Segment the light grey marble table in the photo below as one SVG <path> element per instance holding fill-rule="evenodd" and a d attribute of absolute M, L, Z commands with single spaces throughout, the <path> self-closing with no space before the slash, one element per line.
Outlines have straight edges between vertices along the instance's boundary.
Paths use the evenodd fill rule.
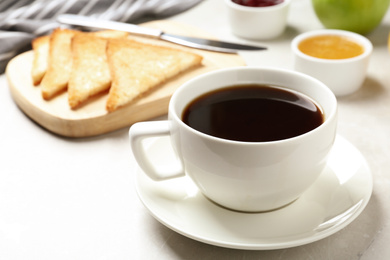
<path fill-rule="evenodd" d="M 126 128 L 101 136 L 79 139 L 65 138 L 51 134 L 32 121 L 20 111 L 11 98 L 5 76 L 0 76 L 0 259 L 8 260 L 35 259 L 256 259 L 390 259 L 390 58 L 387 46 L 387 41 L 390 28 L 390 14 L 388 14 L 380 26 L 367 36 L 373 43 L 374 49 L 367 77 L 361 89 L 352 95 L 339 99 L 339 120 L 338 133 L 356 147 L 366 159 L 372 171 L 374 187 L 371 199 L 364 211 L 349 225 L 333 235 L 306 245 L 285 249 L 262 251 L 239 250 L 219 247 L 196 241 L 172 231 L 153 218 L 138 199 L 135 189 L 134 169 L 136 165 L 132 157 Z M 293 0 L 288 19 L 288 28 L 282 36 L 274 40 L 254 42 L 237 38 L 232 35 L 227 24 L 226 10 L 222 0 L 206 0 L 194 8 L 170 19 L 198 27 L 220 39 L 265 45 L 269 47 L 268 52 L 241 53 L 248 65 L 261 66 L 273 66 L 292 69 L 291 39 L 298 34 L 310 30 L 323 28 L 314 14 L 309 0 Z"/>

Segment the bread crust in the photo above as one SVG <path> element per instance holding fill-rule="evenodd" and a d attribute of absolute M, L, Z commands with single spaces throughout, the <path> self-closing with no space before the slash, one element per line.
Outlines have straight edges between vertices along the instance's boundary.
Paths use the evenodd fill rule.
<path fill-rule="evenodd" d="M 52 33 L 50 39 L 49 55 L 49 59 L 47 71 L 44 76 L 42 80 L 41 85 L 42 97 L 47 100 L 50 99 L 60 92 L 66 89 L 70 75 L 72 67 L 72 62 L 71 41 L 73 36 L 81 32 L 73 30 L 57 28 Z"/>
<path fill-rule="evenodd" d="M 32 46 L 34 53 L 32 70 L 31 71 L 31 75 L 33 80 L 33 84 L 36 86 L 40 84 L 45 74 L 47 69 L 48 61 L 49 45 L 50 37 L 49 35 L 45 35 L 34 39 L 32 42 Z"/>

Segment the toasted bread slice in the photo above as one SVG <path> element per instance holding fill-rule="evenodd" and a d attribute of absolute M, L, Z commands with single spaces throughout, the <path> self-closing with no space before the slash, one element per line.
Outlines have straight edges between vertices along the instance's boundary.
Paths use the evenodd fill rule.
<path fill-rule="evenodd" d="M 196 54 L 176 49 L 154 45 L 143 43 L 128 39 L 114 39 L 108 41 L 107 48 L 107 54 L 112 81 L 106 106 L 106 109 L 110 112 L 114 111 L 120 107 L 129 103 L 146 91 L 155 87 L 178 74 L 186 70 L 201 64 L 202 57 Z"/>
<path fill-rule="evenodd" d="M 95 33 L 85 33 L 74 36 L 72 40 L 72 50 L 73 60 L 72 69 L 68 84 L 68 100 L 70 107 L 74 109 L 91 96 L 104 91 L 110 87 L 111 83 L 111 79 L 107 59 L 106 52 L 107 38 L 116 38 L 125 37 L 128 33 L 113 31 L 102 31 Z"/>
<path fill-rule="evenodd" d="M 46 72 L 42 80 L 41 85 L 41 89 L 43 98 L 47 100 L 51 98 L 63 90 L 67 88 L 67 86 L 72 66 L 71 41 L 74 35 L 81 32 L 73 30 L 57 28 L 53 32 L 50 37 L 49 60 L 48 67 Z"/>
<path fill-rule="evenodd" d="M 49 45 L 50 35 L 45 35 L 47 36 L 42 36 L 34 39 L 32 42 L 32 46 L 34 53 L 31 75 L 33 80 L 33 84 L 36 86 L 39 85 L 46 72 L 47 68 L 48 61 Z"/>
<path fill-rule="evenodd" d="M 31 75 L 33 80 L 33 84 L 36 86 L 40 84 L 47 70 L 48 65 L 50 40 L 50 35 L 46 35 L 33 39 L 32 44 L 32 48 L 34 52 L 33 64 L 32 66 Z M 127 32 L 108 30 L 99 31 L 90 33 L 87 34 L 108 38 L 117 38 L 127 36 L 128 34 Z"/>
<path fill-rule="evenodd" d="M 108 38 L 106 39 L 115 38 L 120 38 L 128 36 L 130 34 L 127 32 L 122 31 L 108 30 L 101 30 L 103 31 L 98 31 L 86 33 L 97 37 Z"/>

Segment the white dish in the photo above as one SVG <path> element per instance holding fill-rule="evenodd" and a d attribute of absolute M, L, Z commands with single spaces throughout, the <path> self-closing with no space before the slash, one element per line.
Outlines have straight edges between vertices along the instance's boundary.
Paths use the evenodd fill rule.
<path fill-rule="evenodd" d="M 326 168 L 314 185 L 297 200 L 291 204 L 279 210 L 263 213 L 245 213 L 232 211 L 218 206 L 203 196 L 189 178 L 185 177 L 161 182 L 154 182 L 145 175 L 140 168 L 136 167 L 136 189 L 143 204 L 157 220 L 171 229 L 189 238 L 213 245 L 230 248 L 253 250 L 262 250 L 286 248 L 302 245 L 316 241 L 331 235 L 348 225 L 363 211 L 371 196 L 373 184 L 371 172 L 364 158 L 358 150 L 344 138 L 337 136 Z M 168 163 L 172 155 L 168 137 L 154 138 L 149 144 L 148 151 L 157 163 Z"/>

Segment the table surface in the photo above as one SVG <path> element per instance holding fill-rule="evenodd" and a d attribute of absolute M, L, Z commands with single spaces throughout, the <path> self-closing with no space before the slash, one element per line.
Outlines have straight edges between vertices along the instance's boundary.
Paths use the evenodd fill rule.
<path fill-rule="evenodd" d="M 79 139 L 64 138 L 46 131 L 23 114 L 13 102 L 4 74 L 0 79 L 0 259 L 286 259 L 390 259 L 390 253 L 390 172 L 390 60 L 387 44 L 388 34 L 390 30 L 390 13 L 388 13 L 381 25 L 367 36 L 373 43 L 374 49 L 368 71 L 368 75 L 361 89 L 350 96 L 339 98 L 339 118 L 338 133 L 360 150 L 372 170 L 374 185 L 372 197 L 363 213 L 348 226 L 335 234 L 316 242 L 294 248 L 264 251 L 250 251 L 224 248 L 201 243 L 181 235 L 169 229 L 154 219 L 139 201 L 134 186 L 134 169 L 136 165 L 131 153 L 128 137 L 128 128 L 95 137 Z M 262 44 L 270 47 L 267 52 L 241 53 L 248 65 L 281 67 L 292 69 L 291 40 L 300 33 L 310 30 L 323 28 L 315 16 L 309 0 L 292 0 L 286 32 L 277 39 L 266 41 L 246 41 L 232 35 L 227 24 L 226 10 L 222 0 L 206 0 L 192 9 L 169 19 L 199 27 L 221 39 L 246 43 Z"/>

